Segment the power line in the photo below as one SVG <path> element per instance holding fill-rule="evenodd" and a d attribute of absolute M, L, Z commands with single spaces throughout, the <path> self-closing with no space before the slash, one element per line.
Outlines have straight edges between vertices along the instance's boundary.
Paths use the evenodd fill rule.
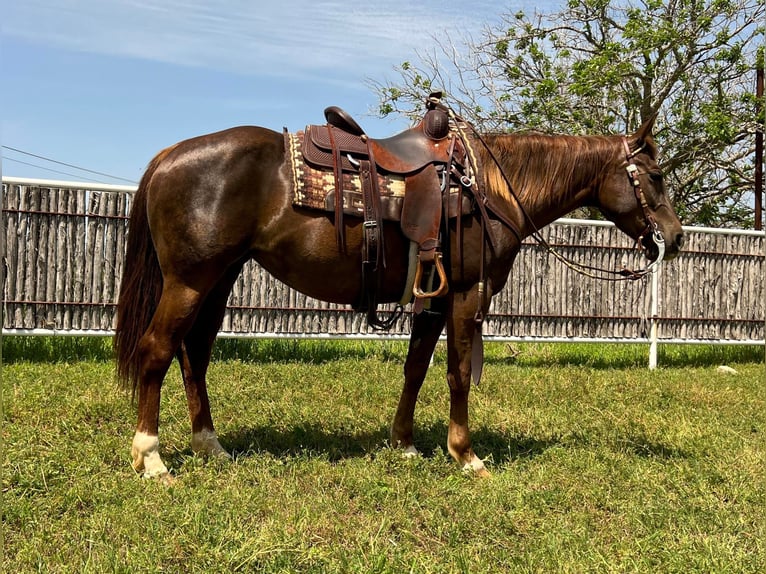
<path fill-rule="evenodd" d="M 123 181 L 130 183 L 136 184 L 136 181 L 105 173 L 88 169 L 75 165 L 55 160 L 39 155 L 12 147 L 3 145 L 2 148 L 53 163 L 76 169 L 82 171 Z M 26 165 L 32 165 L 31 163 Z M 54 169 L 49 171 L 55 171 Z"/>
<path fill-rule="evenodd" d="M 33 167 L 51 172 L 68 176 L 84 180 L 91 182 L 100 183 L 98 180 L 80 175 L 76 175 L 71 173 L 46 167 L 9 157 L 5 156 L 3 161 L 9 161 Z"/>

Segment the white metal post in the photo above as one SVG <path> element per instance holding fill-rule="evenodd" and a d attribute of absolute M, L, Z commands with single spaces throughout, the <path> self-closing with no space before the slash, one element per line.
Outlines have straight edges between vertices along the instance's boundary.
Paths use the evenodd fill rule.
<path fill-rule="evenodd" d="M 658 313 L 659 285 L 660 271 L 662 266 L 659 265 L 653 269 L 651 276 L 650 311 L 650 333 L 649 370 L 657 369 L 658 330 L 658 323 L 657 319 Z"/>

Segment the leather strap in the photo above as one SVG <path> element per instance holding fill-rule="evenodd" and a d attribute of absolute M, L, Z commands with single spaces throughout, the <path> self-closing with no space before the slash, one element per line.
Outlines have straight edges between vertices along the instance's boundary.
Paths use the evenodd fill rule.
<path fill-rule="evenodd" d="M 475 330 L 472 345 L 471 370 L 473 380 L 475 385 L 479 384 L 483 368 L 484 355 L 482 335 L 484 316 L 484 307 L 486 296 L 486 289 L 487 283 L 485 271 L 485 251 L 487 241 L 482 240 L 480 250 L 480 260 L 479 281 L 477 291 L 477 310 L 474 316 Z M 482 216 L 481 227 L 481 233 L 483 239 L 487 232 L 486 221 Z"/>
<path fill-rule="evenodd" d="M 379 239 L 378 216 L 375 212 L 375 190 L 372 180 L 372 166 L 370 160 L 362 160 L 360 163 L 360 175 L 362 186 L 363 210 L 364 214 L 363 229 L 363 261 L 366 265 L 371 266 L 372 270 L 377 271 L 379 247 Z"/>
<path fill-rule="evenodd" d="M 402 313 L 403 309 L 400 304 L 395 311 L 387 320 L 381 320 L 377 314 L 378 295 L 380 284 L 380 268 L 385 266 L 385 260 L 383 246 L 382 220 L 377 172 L 375 168 L 374 159 L 371 154 L 370 159 L 360 160 L 360 176 L 362 184 L 363 209 L 364 213 L 363 230 L 362 294 L 359 310 L 366 311 L 368 324 L 374 328 L 382 330 L 389 329 Z"/>
<path fill-rule="evenodd" d="M 345 253 L 345 236 L 343 218 L 343 198 L 342 167 L 340 149 L 335 140 L 333 132 L 334 128 L 328 123 L 327 128 L 331 145 L 333 157 L 333 168 L 335 183 L 335 219 L 336 239 L 340 253 Z"/>
<path fill-rule="evenodd" d="M 643 148 L 643 146 L 632 152 L 628 143 L 627 138 L 623 137 L 622 144 L 625 151 L 627 165 L 626 169 L 629 180 L 633 187 L 636 198 L 643 212 L 647 225 L 636 241 L 640 246 L 642 238 L 658 228 L 656 221 L 650 211 L 645 195 L 638 179 L 639 171 L 633 159 Z"/>
<path fill-rule="evenodd" d="M 370 184 L 371 182 L 370 194 L 372 202 L 372 214 L 375 222 L 376 236 L 376 261 L 378 265 L 382 264 L 385 268 L 385 253 L 383 247 L 383 228 L 382 213 L 380 197 L 379 181 L 376 163 L 371 142 L 371 140 L 367 139 L 370 176 Z"/>

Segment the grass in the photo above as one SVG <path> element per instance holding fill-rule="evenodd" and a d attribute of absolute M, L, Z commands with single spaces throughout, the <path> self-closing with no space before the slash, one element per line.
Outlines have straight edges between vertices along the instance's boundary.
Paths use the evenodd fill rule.
<path fill-rule="evenodd" d="M 766 396 L 762 348 L 661 347 L 660 370 L 646 370 L 646 347 L 578 345 L 488 345 L 483 381 L 470 395 L 474 445 L 494 475 L 486 481 L 463 473 L 445 452 L 448 407 L 443 346 L 438 349 L 416 411 L 416 445 L 425 456 L 409 462 L 387 446 L 388 430 L 400 389 L 406 344 L 361 342 L 222 341 L 210 370 L 213 412 L 222 443 L 234 452 L 235 462 L 204 461 L 190 454 L 188 417 L 178 368 L 170 370 L 163 394 L 161 440 L 162 456 L 177 478 L 173 487 L 139 479 L 129 466 L 129 448 L 136 416 L 128 398 L 114 387 L 108 342 L 99 339 L 66 341 L 4 338 L 2 499 L 5 552 L 3 571 L 12 572 L 762 572 L 766 563 Z M 740 374 L 717 374 L 715 367 L 725 362 Z"/>

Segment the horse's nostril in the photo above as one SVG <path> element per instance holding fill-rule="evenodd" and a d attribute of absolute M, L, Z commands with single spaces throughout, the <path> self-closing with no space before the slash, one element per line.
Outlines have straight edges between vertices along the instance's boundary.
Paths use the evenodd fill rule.
<path fill-rule="evenodd" d="M 682 247 L 684 243 L 684 236 L 683 232 L 680 232 L 676 235 L 675 242 L 678 248 Z"/>

